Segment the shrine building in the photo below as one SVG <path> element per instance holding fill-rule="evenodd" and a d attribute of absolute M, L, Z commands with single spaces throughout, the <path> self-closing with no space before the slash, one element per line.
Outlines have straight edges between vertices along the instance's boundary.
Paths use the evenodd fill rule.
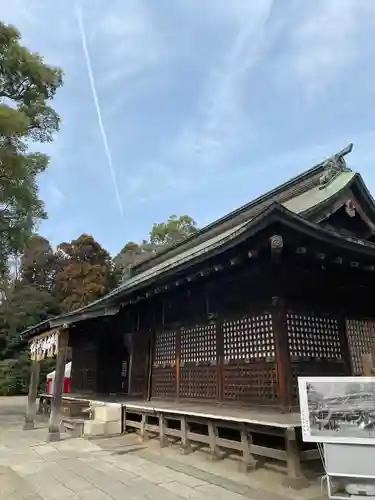
<path fill-rule="evenodd" d="M 319 376 L 358 375 L 362 373 L 361 356 L 375 352 L 375 203 L 361 176 L 347 167 L 344 157 L 352 150 L 351 146 L 200 230 L 195 234 L 133 267 L 131 276 L 106 296 L 78 310 L 43 322 L 25 331 L 22 336 L 30 342 L 33 365 L 46 355 L 58 355 L 49 432 L 56 433 L 61 402 L 62 375 L 68 346 L 72 353 L 70 395 L 85 398 L 114 397 L 118 400 L 149 403 L 154 407 L 183 408 L 191 404 L 209 409 L 212 416 L 214 408 L 288 415 L 298 411 L 298 376 Z M 32 420 L 34 390 L 30 388 L 31 409 L 28 419 Z M 36 380 L 38 370 L 35 366 L 31 383 Z"/>

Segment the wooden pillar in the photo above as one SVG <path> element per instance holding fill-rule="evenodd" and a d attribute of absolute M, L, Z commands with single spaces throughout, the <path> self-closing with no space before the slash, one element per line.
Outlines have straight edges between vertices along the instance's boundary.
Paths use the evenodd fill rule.
<path fill-rule="evenodd" d="M 47 437 L 47 441 L 53 442 L 60 440 L 60 431 L 61 413 L 62 397 L 64 382 L 69 338 L 69 329 L 62 329 L 59 331 L 58 350 L 56 361 L 56 369 L 52 395 L 51 410 L 49 422 L 49 429 Z"/>
<path fill-rule="evenodd" d="M 271 260 L 273 284 L 272 309 L 272 315 L 274 336 L 277 374 L 280 404 L 283 411 L 290 411 L 292 404 L 292 369 L 290 359 L 288 337 L 284 296 L 284 290 L 285 276 L 283 275 L 282 256 L 284 245 L 283 239 L 281 235 L 273 235 L 270 239 Z"/>
<path fill-rule="evenodd" d="M 295 428 L 290 427 L 285 430 L 285 434 L 287 461 L 287 476 L 284 481 L 284 485 L 291 488 L 296 489 L 301 489 L 308 486 L 308 481 L 304 476 L 301 469 L 301 464 L 299 448 L 298 443 L 296 437 L 296 432 Z"/>
<path fill-rule="evenodd" d="M 209 440 L 210 456 L 213 461 L 216 461 L 220 459 L 220 451 L 216 443 L 216 440 L 218 436 L 217 427 L 214 421 L 212 420 L 208 420 L 208 428 Z"/>
<path fill-rule="evenodd" d="M 275 348 L 277 370 L 277 374 L 279 394 L 279 400 L 283 411 L 290 411 L 292 406 L 292 369 L 289 352 L 288 334 L 287 330 L 285 305 L 283 300 L 279 297 L 272 297 L 272 313 Z"/>
<path fill-rule="evenodd" d="M 130 355 L 128 371 L 128 396 L 129 398 L 132 394 L 132 375 L 133 369 L 134 349 L 134 333 L 132 333 L 130 337 Z"/>
<path fill-rule="evenodd" d="M 176 331 L 176 341 L 175 339 L 176 345 L 176 364 L 175 368 L 176 372 L 176 400 L 178 401 L 180 397 L 180 384 L 181 362 L 181 330 L 179 327 Z"/>
<path fill-rule="evenodd" d="M 248 433 L 247 429 L 245 424 L 241 424 L 241 434 L 242 456 L 242 462 L 239 468 L 244 472 L 248 472 L 248 471 L 256 469 L 257 465 L 257 461 L 255 459 L 252 454 L 252 449 L 251 449 L 253 442 L 251 433 Z"/>
<path fill-rule="evenodd" d="M 164 415 L 165 414 L 161 413 L 159 415 L 159 433 L 160 447 L 162 448 L 166 446 L 167 442 L 167 438 L 165 434 L 165 420 Z"/>
<path fill-rule="evenodd" d="M 181 425 L 181 439 L 180 452 L 183 454 L 190 454 L 192 451 L 190 443 L 188 437 L 188 427 L 187 418 L 184 414 L 184 416 L 182 416 L 180 421 Z"/>
<path fill-rule="evenodd" d="M 219 402 L 223 402 L 224 388 L 224 345 L 223 322 L 223 318 L 219 316 L 216 319 L 216 335 L 217 357 L 217 399 Z"/>
<path fill-rule="evenodd" d="M 338 319 L 339 323 L 339 329 L 340 347 L 343 358 L 345 365 L 345 371 L 348 376 L 353 375 L 352 361 L 351 358 L 349 344 L 347 334 L 345 312 L 346 311 L 340 310 Z"/>
<path fill-rule="evenodd" d="M 36 401 L 39 381 L 40 369 L 40 362 L 32 360 L 30 368 L 30 377 L 27 406 L 23 430 L 29 430 L 34 429 L 34 423 L 36 412 Z"/>
<path fill-rule="evenodd" d="M 149 349 L 148 364 L 147 379 L 147 383 L 146 400 L 150 402 L 152 395 L 152 376 L 154 360 L 155 341 L 155 337 L 156 335 L 154 329 L 150 334 Z"/>
<path fill-rule="evenodd" d="M 149 435 L 147 429 L 146 431 L 147 420 L 147 416 L 144 412 L 141 417 L 140 436 L 140 438 L 141 442 L 148 441 L 149 439 Z"/>

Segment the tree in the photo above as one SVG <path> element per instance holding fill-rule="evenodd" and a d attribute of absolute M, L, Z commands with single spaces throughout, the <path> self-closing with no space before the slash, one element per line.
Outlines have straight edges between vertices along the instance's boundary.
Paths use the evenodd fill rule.
<path fill-rule="evenodd" d="M 42 201 L 38 198 L 37 176 L 47 168 L 49 158 L 43 154 L 29 150 L 31 142 L 50 142 L 54 134 L 59 128 L 59 117 L 48 103 L 54 97 L 57 90 L 62 84 L 62 70 L 47 65 L 40 55 L 31 52 L 20 44 L 20 33 L 13 27 L 0 23 L 0 261 L 1 271 L 4 271 L 8 257 L 13 254 L 20 252 L 37 221 L 46 217 Z"/>
<path fill-rule="evenodd" d="M 148 242 L 144 240 L 141 244 L 139 244 L 132 242 L 128 242 L 119 253 L 113 258 L 114 273 L 116 284 L 120 283 L 131 275 L 131 267 L 151 257 L 156 254 L 156 252 L 160 250 L 160 246 Z"/>
<path fill-rule="evenodd" d="M 58 247 L 57 251 L 60 261 L 60 267 L 56 277 L 56 283 L 58 295 L 62 302 L 63 309 L 70 311 L 86 305 L 92 301 L 99 298 L 109 291 L 113 286 L 113 278 L 111 258 L 108 252 L 102 248 L 100 244 L 91 236 L 84 234 L 69 243 L 61 243 Z"/>
<path fill-rule="evenodd" d="M 4 297 L 0 305 L 0 339 L 2 339 L 0 350 L 0 395 L 22 394 L 27 393 L 29 370 L 29 363 L 26 343 L 20 341 L 20 335 L 25 329 L 60 313 L 60 307 L 57 300 L 48 291 L 39 290 L 31 285 L 25 285 L 22 281 L 18 281 L 9 289 L 6 297 Z M 46 359 L 41 368 L 41 381 L 44 381 L 44 375 L 50 371 L 52 362 Z"/>
<path fill-rule="evenodd" d="M 163 245 L 168 245 L 180 242 L 180 241 L 197 232 L 196 222 L 189 216 L 185 215 L 179 216 L 175 215 L 171 215 L 167 222 L 157 223 L 154 224 L 150 233 L 150 241 L 152 244 Z"/>
<path fill-rule="evenodd" d="M 51 295 L 48 291 L 39 290 L 31 285 L 25 285 L 21 282 L 18 282 L 11 291 L 6 299 L 0 304 L 0 332 L 6 336 L 7 344 L 8 345 L 19 340 L 19 334 L 26 329 L 50 317 L 55 316 L 60 313 L 60 307 L 56 298 Z"/>
<path fill-rule="evenodd" d="M 54 252 L 48 240 L 41 236 L 35 234 L 31 236 L 26 245 L 21 260 L 21 277 L 24 284 L 32 285 L 34 287 L 39 290 L 54 292 L 55 280 L 58 271 L 59 263 L 58 254 Z"/>

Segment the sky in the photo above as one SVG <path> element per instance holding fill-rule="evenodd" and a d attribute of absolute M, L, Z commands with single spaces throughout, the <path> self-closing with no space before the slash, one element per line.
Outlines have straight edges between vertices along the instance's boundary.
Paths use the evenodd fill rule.
<path fill-rule="evenodd" d="M 147 238 L 153 223 L 164 221 L 172 214 L 189 214 L 202 227 L 308 168 L 353 142 L 355 150 L 347 157 L 348 166 L 362 174 L 370 190 L 375 194 L 375 45 L 372 40 L 375 24 L 375 0 L 76 0 L 82 12 L 96 87 L 116 179 L 115 188 L 98 123 L 73 0 L 0 0 L 1 20 L 18 26 L 24 45 L 44 56 L 47 63 L 64 68 L 65 82 L 53 104 L 61 118 L 61 130 L 52 144 L 40 146 L 40 150 L 51 155 L 50 167 L 39 179 L 40 194 L 46 205 L 49 219 L 41 223 L 39 230 L 53 245 L 76 238 L 82 233 L 91 234 L 112 254 L 116 254 L 128 240 L 137 241 Z"/>

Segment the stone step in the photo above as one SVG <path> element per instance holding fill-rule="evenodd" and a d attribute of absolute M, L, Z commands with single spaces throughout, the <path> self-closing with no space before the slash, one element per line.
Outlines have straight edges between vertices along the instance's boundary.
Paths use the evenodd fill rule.
<path fill-rule="evenodd" d="M 79 437 L 83 436 L 85 419 L 77 418 L 65 417 L 62 419 L 62 423 L 65 430 L 73 437 Z"/>
<path fill-rule="evenodd" d="M 122 426 L 121 422 L 106 422 L 95 420 L 86 420 L 84 423 L 83 436 L 111 436 L 120 435 L 122 430 Z"/>

